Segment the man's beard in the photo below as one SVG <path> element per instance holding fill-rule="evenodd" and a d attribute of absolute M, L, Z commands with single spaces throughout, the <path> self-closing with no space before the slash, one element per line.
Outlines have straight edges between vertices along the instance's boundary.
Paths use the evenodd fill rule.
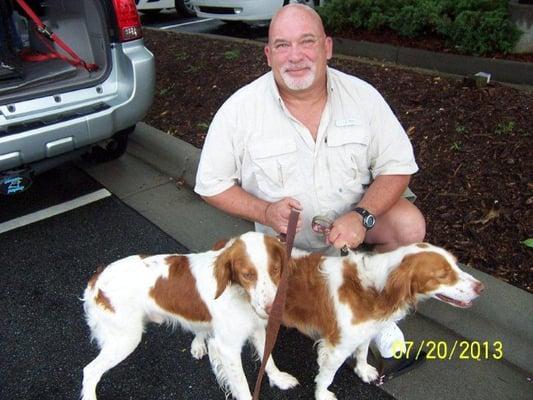
<path fill-rule="evenodd" d="M 294 90 L 296 91 L 308 89 L 313 83 L 315 79 L 316 73 L 316 69 L 314 65 L 310 63 L 309 64 L 305 63 L 306 64 L 290 65 L 283 65 L 281 69 L 281 76 L 285 84 L 290 90 Z M 308 72 L 305 76 L 301 77 L 292 77 L 286 70 L 293 69 L 300 69 L 302 68 L 309 68 Z"/>

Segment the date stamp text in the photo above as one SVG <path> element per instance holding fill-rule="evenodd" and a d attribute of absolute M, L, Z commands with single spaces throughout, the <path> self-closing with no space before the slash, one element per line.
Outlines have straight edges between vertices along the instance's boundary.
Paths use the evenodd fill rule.
<path fill-rule="evenodd" d="M 457 340 L 449 342 L 444 340 L 423 340 L 419 343 L 412 341 L 405 341 L 406 353 L 406 357 L 418 359 L 424 356 L 428 360 L 450 360 L 454 359 L 463 360 L 500 360 L 504 357 L 503 348 L 503 343 L 498 341 Z M 393 347 L 394 358 L 398 358 L 402 357 L 402 342 L 394 342 Z"/>

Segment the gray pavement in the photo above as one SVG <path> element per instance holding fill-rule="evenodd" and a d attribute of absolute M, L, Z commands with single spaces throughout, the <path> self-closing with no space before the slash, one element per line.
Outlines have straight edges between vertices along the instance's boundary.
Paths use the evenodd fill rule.
<path fill-rule="evenodd" d="M 460 310 L 430 299 L 420 306 L 416 314 L 410 316 L 400 324 L 408 339 L 413 341 L 413 352 L 422 346 L 427 351 L 434 347 L 434 360 L 428 360 L 422 367 L 386 383 L 383 388 L 398 399 L 482 400 L 487 399 L 533 399 L 533 296 L 470 267 L 464 267 L 486 284 L 487 289 L 472 309 Z M 128 205 L 143 215 L 165 232 L 193 251 L 204 251 L 219 239 L 253 229 L 252 223 L 222 213 L 203 202 L 192 190 L 200 150 L 180 140 L 141 123 L 131 137 L 131 144 L 126 155 L 108 164 L 85 166 L 87 172 Z M 501 342 L 503 359 L 493 359 L 498 353 L 496 342 Z M 449 356 L 455 343 L 457 349 Z"/>

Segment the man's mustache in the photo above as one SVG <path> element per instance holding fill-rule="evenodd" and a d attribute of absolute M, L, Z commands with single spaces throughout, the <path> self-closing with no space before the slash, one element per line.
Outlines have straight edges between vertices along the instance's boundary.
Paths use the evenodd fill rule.
<path fill-rule="evenodd" d="M 306 63 L 302 64 L 296 64 L 284 65 L 282 68 L 282 72 L 287 72 L 293 70 L 308 69 L 312 69 L 312 64 Z"/>

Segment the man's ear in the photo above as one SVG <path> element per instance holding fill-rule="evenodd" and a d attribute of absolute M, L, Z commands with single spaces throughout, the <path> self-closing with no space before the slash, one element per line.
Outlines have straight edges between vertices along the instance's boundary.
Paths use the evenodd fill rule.
<path fill-rule="evenodd" d="M 269 67 L 271 67 L 270 56 L 270 48 L 268 44 L 264 47 L 264 52 L 267 59 L 267 63 Z"/>
<path fill-rule="evenodd" d="M 326 37 L 325 42 L 326 50 L 326 54 L 327 60 L 330 60 L 333 56 L 333 41 L 331 37 Z"/>
<path fill-rule="evenodd" d="M 215 296 L 216 300 L 224 291 L 229 284 L 230 284 L 232 272 L 232 261 L 230 248 L 222 253 L 218 256 L 215 262 L 214 272 L 215 278 L 217 282 L 217 290 Z"/>

